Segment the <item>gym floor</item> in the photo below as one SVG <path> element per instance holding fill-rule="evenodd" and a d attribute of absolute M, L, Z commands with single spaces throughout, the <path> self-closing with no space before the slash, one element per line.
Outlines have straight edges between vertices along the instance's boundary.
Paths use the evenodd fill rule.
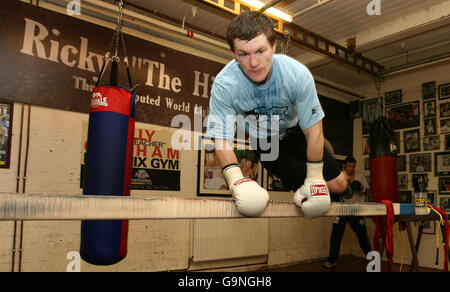
<path fill-rule="evenodd" d="M 328 269 L 323 267 L 325 261 L 321 261 L 315 262 L 298 264 L 290 266 L 285 266 L 277 268 L 262 269 L 257 272 L 366 272 L 367 261 L 365 258 L 357 257 L 350 255 L 346 255 L 340 257 L 336 266 Z M 421 272 L 443 272 L 442 270 L 438 270 L 427 268 L 421 268 Z M 400 272 L 400 264 L 395 264 L 394 262 L 392 269 L 393 272 Z M 410 272 L 410 265 L 403 265 L 402 272 Z M 383 262 L 381 272 L 387 272 L 387 262 Z"/>

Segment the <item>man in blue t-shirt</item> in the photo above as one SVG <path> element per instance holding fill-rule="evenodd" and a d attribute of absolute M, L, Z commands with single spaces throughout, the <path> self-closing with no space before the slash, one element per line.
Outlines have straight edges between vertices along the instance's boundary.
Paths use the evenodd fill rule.
<path fill-rule="evenodd" d="M 275 54 L 277 41 L 272 21 L 263 14 L 256 12 L 247 12 L 236 17 L 228 28 L 227 37 L 234 59 L 217 75 L 212 88 L 206 136 L 215 140 L 215 152 L 217 160 L 222 170 L 240 213 L 247 216 L 256 216 L 263 212 L 269 199 L 268 193 L 254 181 L 244 177 L 239 167 L 232 146 L 236 130 L 248 133 L 250 140 L 257 142 L 256 150 L 260 156 L 263 166 L 282 180 L 285 185 L 295 192 L 294 201 L 302 210 L 305 217 L 312 218 L 322 216 L 329 210 L 330 204 L 329 192 L 341 193 L 347 190 L 347 182 L 334 158 L 324 147 L 324 139 L 322 125 L 324 114 L 318 98 L 313 76 L 303 64 L 287 56 Z"/>

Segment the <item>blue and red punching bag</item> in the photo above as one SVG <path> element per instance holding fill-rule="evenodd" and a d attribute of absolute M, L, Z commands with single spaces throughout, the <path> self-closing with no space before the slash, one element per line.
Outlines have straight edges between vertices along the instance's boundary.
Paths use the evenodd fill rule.
<path fill-rule="evenodd" d="M 117 85 L 117 62 L 112 63 L 110 84 L 105 86 L 98 86 L 93 90 L 89 121 L 87 148 L 87 159 L 83 195 L 108 196 L 129 196 L 132 172 L 133 144 L 135 121 L 135 94 L 132 89 Z M 127 257 L 128 220 L 113 220 L 105 221 L 95 220 L 93 221 L 82 221 L 81 228 L 81 240 L 80 255 L 86 262 L 96 265 L 112 265 Z"/>
<path fill-rule="evenodd" d="M 383 200 L 388 200 L 394 203 L 399 203 L 399 194 L 397 168 L 397 154 L 398 150 L 395 143 L 394 133 L 388 121 L 385 117 L 380 117 L 370 126 L 370 165 L 372 202 L 380 202 Z"/>

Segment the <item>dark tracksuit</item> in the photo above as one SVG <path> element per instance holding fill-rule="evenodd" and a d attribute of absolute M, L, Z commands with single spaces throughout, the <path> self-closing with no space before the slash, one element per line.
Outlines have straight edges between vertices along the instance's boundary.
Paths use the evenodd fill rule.
<path fill-rule="evenodd" d="M 337 262 L 340 253 L 340 249 L 343 236 L 345 231 L 346 225 L 348 223 L 357 236 L 360 246 L 366 256 L 372 249 L 372 248 L 368 238 L 364 217 L 356 216 L 345 216 L 343 217 L 337 217 L 333 223 L 330 243 L 330 247 L 329 256 L 327 261 L 333 264 Z"/>

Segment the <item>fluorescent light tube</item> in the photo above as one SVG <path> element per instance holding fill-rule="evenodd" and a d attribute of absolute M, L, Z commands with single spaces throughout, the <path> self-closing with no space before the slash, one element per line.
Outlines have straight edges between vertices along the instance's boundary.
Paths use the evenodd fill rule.
<path fill-rule="evenodd" d="M 268 9 L 267 8 L 266 12 L 272 15 L 282 19 L 288 22 L 292 22 L 292 16 L 279 10 L 275 8 L 272 7 Z M 265 4 L 263 2 L 256 0 L 240 0 L 240 1 L 250 5 L 258 9 L 262 8 Z"/>

